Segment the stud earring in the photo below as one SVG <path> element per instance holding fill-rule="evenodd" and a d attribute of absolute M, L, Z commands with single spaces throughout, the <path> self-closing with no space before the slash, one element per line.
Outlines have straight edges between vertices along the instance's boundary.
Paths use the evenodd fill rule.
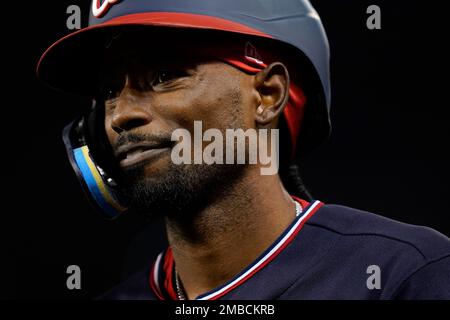
<path fill-rule="evenodd" d="M 258 115 L 262 115 L 264 111 L 264 108 L 260 105 L 257 109 L 256 111 Z"/>

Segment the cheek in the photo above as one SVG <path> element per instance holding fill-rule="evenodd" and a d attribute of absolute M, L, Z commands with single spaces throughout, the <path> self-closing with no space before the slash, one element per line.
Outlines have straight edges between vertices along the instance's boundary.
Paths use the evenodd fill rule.
<path fill-rule="evenodd" d="M 193 128 L 193 121 L 202 121 L 204 130 L 211 128 L 223 129 L 236 127 L 236 121 L 241 115 L 240 109 L 242 109 L 241 102 L 241 91 L 239 78 L 233 77 L 221 71 L 222 76 L 216 75 L 212 75 L 199 82 L 195 89 L 189 92 L 184 99 L 185 104 L 180 113 L 184 115 L 185 127 Z"/>
<path fill-rule="evenodd" d="M 112 117 L 110 115 L 106 114 L 105 115 L 105 119 L 104 124 L 105 126 L 105 130 L 108 140 L 111 145 L 113 145 L 113 143 L 116 139 L 117 137 L 117 133 L 112 129 L 111 125 L 111 121 Z"/>

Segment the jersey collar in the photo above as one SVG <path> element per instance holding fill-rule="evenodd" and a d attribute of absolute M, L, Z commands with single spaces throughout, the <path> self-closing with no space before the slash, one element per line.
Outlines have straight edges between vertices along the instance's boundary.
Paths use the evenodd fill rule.
<path fill-rule="evenodd" d="M 268 248 L 252 263 L 241 272 L 223 285 L 199 296 L 195 300 L 214 300 L 222 298 L 248 281 L 269 264 L 288 247 L 288 246 L 295 238 L 304 225 L 317 211 L 324 204 L 319 201 L 308 203 L 303 200 L 293 197 L 296 200 L 301 204 L 303 211 L 277 239 L 272 245 Z M 150 279 L 150 285 L 159 300 L 178 300 L 174 287 L 175 281 L 173 256 L 170 247 L 158 256 L 151 270 Z"/>

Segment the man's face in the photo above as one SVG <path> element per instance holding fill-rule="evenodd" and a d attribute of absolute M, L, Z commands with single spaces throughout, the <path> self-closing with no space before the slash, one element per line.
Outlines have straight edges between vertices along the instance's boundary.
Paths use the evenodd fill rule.
<path fill-rule="evenodd" d="M 110 63 L 106 67 L 102 82 L 102 90 L 105 101 L 105 129 L 118 161 L 127 181 L 124 192 L 134 210 L 152 214 L 156 214 L 177 212 L 195 205 L 200 206 L 209 196 L 217 196 L 242 174 L 245 166 L 231 165 L 222 165 L 190 164 L 176 165 L 172 162 L 171 153 L 175 142 L 171 141 L 172 132 L 177 129 L 187 129 L 194 137 L 194 121 L 202 121 L 203 130 L 215 128 L 223 132 L 228 128 L 245 128 L 254 127 L 253 114 L 255 99 L 252 77 L 222 62 L 200 58 L 188 50 L 180 48 L 170 50 L 148 54 L 131 51 L 117 59 L 117 55 L 113 55 Z"/>

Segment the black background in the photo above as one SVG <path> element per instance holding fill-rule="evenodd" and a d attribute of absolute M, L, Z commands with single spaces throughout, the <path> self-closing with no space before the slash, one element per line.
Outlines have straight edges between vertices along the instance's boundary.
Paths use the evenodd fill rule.
<path fill-rule="evenodd" d="M 315 0 L 313 4 L 321 16 L 329 37 L 332 56 L 332 138 L 307 160 L 302 168 L 305 181 L 316 198 L 328 203 L 338 203 L 370 211 L 405 222 L 429 226 L 450 236 L 450 220 L 446 202 L 448 198 L 448 125 L 447 32 L 443 7 L 418 1 Z M 147 263 L 165 246 L 163 232 L 160 224 L 148 225 L 137 216 L 125 216 L 114 222 L 104 221 L 87 203 L 67 160 L 60 136 L 62 127 L 88 102 L 79 98 L 53 92 L 39 83 L 35 77 L 36 63 L 47 46 L 69 32 L 66 28 L 66 7 L 71 4 L 79 4 L 83 10 L 84 27 L 88 16 L 89 1 L 59 1 L 10 2 L 3 7 L 2 49 L 2 160 L 2 196 L 0 298 L 55 299 L 75 299 L 95 297 Z M 82 268 L 82 290 L 69 291 L 66 287 L 66 267 L 74 263 Z M 371 4 L 380 5 L 382 12 L 382 30 L 366 29 L 366 8 Z"/>

